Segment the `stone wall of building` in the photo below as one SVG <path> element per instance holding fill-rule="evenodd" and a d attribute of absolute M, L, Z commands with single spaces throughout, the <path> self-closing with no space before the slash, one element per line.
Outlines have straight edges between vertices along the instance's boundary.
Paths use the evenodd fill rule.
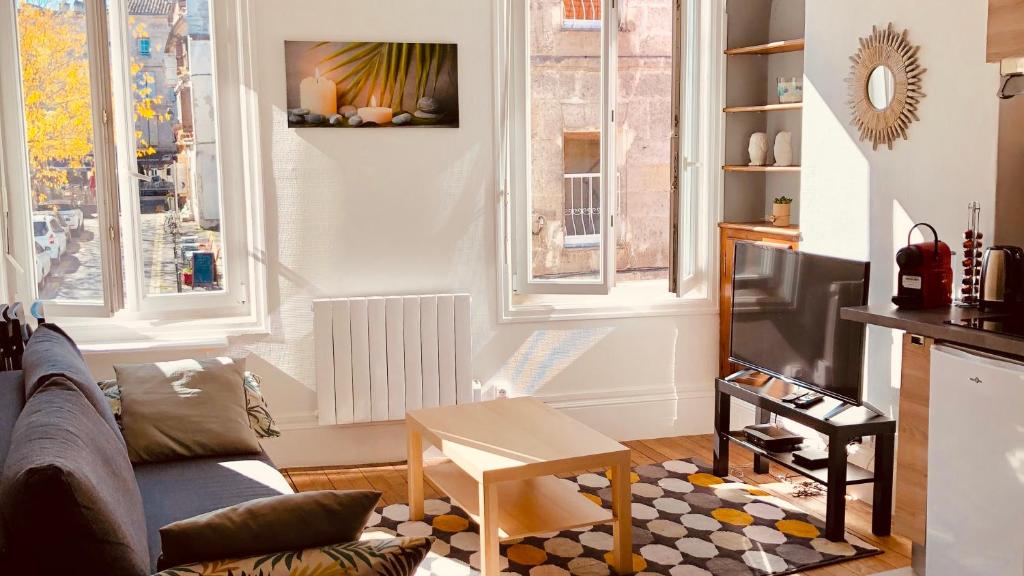
<path fill-rule="evenodd" d="M 623 19 L 618 36 L 616 128 L 619 190 L 616 223 L 617 265 L 618 271 L 644 271 L 643 277 L 666 277 L 669 258 L 669 205 L 670 179 L 672 7 L 670 0 L 630 0 L 623 5 Z M 567 29 L 563 19 L 563 0 L 531 0 L 531 24 L 532 190 L 532 216 L 543 218 L 544 226 L 534 226 L 533 249 L 533 276 L 580 276 L 597 270 L 599 254 L 597 247 L 566 247 L 564 217 L 565 132 L 598 133 L 600 124 L 600 29 Z"/>

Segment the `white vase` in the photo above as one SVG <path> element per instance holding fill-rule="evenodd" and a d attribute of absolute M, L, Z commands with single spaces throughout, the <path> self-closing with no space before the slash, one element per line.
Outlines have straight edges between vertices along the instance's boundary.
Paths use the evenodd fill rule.
<path fill-rule="evenodd" d="M 775 166 L 784 167 L 792 166 L 793 162 L 792 139 L 791 133 L 787 131 L 782 131 L 777 134 L 775 141 L 774 148 Z"/>
<path fill-rule="evenodd" d="M 768 139 L 768 134 L 761 132 L 757 132 L 751 135 L 748 150 L 750 158 L 750 166 L 763 166 L 767 163 Z"/>

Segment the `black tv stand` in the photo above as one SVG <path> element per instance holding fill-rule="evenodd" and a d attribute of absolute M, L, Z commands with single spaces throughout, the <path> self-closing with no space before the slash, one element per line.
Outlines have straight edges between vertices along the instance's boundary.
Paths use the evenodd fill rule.
<path fill-rule="evenodd" d="M 872 533 L 881 536 L 890 535 L 891 529 L 894 448 L 896 421 L 878 414 L 873 409 L 849 405 L 828 397 L 823 401 L 805 410 L 783 402 L 782 398 L 796 390 L 797 386 L 779 379 L 765 379 L 747 370 L 716 381 L 714 459 L 714 473 L 720 476 L 728 475 L 730 442 L 753 451 L 755 472 L 764 473 L 768 472 L 768 462 L 773 462 L 827 486 L 827 500 L 824 537 L 834 541 L 844 540 L 845 522 L 846 489 L 849 485 L 873 483 Z M 768 452 L 748 442 L 743 432 L 730 430 L 731 398 L 747 402 L 755 406 L 755 423 L 767 423 L 773 414 L 792 420 L 827 436 L 830 449 L 827 469 L 811 469 L 794 462 L 792 454 Z M 849 442 L 865 436 L 875 436 L 875 473 L 848 462 L 846 447 Z"/>
<path fill-rule="evenodd" d="M 822 419 L 827 421 L 854 407 L 854 405 L 840 401 L 838 405 L 823 416 Z M 884 416 L 883 412 L 869 403 L 861 401 L 861 406 L 871 412 L 879 416 Z"/>

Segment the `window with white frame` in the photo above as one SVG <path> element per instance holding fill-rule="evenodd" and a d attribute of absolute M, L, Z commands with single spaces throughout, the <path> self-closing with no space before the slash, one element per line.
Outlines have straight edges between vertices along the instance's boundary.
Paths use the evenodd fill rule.
<path fill-rule="evenodd" d="M 564 175 L 563 188 L 563 224 L 565 231 L 565 248 L 585 248 L 594 249 L 600 246 L 599 230 L 601 217 L 600 200 L 600 134 L 596 132 L 568 132 L 563 135 L 563 171 Z"/>
<path fill-rule="evenodd" d="M 248 10 L 245 0 L 0 0 L 0 25 L 3 29 L 0 56 L 13 67 L 19 81 L 0 85 L 6 219 L 10 229 L 5 245 L 18 298 L 43 300 L 47 317 L 118 315 L 127 319 L 241 317 L 252 314 L 254 218 L 256 170 L 244 154 L 255 135 L 242 82 L 250 70 L 246 67 Z M 44 216 L 56 216 L 60 229 L 44 231 L 32 223 Z M 48 259 L 46 266 L 32 260 Z"/>
<path fill-rule="evenodd" d="M 601 0 L 562 0 L 562 27 L 566 29 L 583 30 L 600 30 L 601 24 Z"/>
<path fill-rule="evenodd" d="M 663 293 L 667 302 L 712 301 L 708 283 L 714 263 L 712 251 L 717 205 L 713 192 L 718 172 L 707 169 L 717 158 L 704 158 L 716 148 L 714 128 L 719 56 L 711 6 L 703 9 L 698 1 L 652 0 L 535 0 L 505 3 L 499 15 L 502 49 L 499 95 L 500 183 L 504 190 L 501 216 L 506 312 L 548 301 L 537 294 L 612 294 L 641 285 L 645 294 Z M 596 28 L 586 33 L 568 26 L 552 25 L 551 11 L 562 11 L 565 20 L 584 13 Z M 571 307 L 573 302 L 560 297 L 559 304 Z"/>

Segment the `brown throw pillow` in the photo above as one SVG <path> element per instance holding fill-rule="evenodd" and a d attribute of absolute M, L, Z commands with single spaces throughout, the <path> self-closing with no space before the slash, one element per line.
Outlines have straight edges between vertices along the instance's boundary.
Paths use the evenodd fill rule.
<path fill-rule="evenodd" d="M 114 365 L 121 392 L 123 429 L 130 459 L 134 463 L 153 462 L 207 456 L 248 454 L 260 452 L 258 440 L 249 424 L 243 388 L 239 384 L 243 379 L 244 361 L 223 358 L 205 360 L 185 360 L 148 364 Z"/>
<path fill-rule="evenodd" d="M 358 538 L 380 497 L 380 493 L 372 491 L 316 491 L 258 499 L 169 524 L 160 529 L 162 552 L 158 565 L 158 569 L 211 560 L 237 558 L 280 552 L 295 551 L 353 541 Z"/>

